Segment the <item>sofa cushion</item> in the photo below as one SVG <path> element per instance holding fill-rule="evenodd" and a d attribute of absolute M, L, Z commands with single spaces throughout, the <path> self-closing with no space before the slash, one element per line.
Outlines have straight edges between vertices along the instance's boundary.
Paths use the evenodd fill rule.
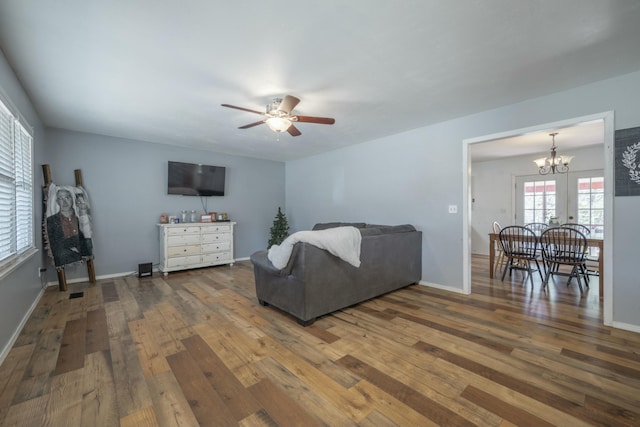
<path fill-rule="evenodd" d="M 338 222 L 330 222 L 328 223 L 318 223 L 314 225 L 313 230 L 323 230 L 325 229 L 338 227 L 349 226 L 355 227 L 360 229 L 365 228 L 366 224 L 362 222 L 360 223 Z"/>
<path fill-rule="evenodd" d="M 401 233 L 410 232 L 416 231 L 415 227 L 408 224 L 403 225 L 389 226 L 368 226 L 360 230 L 362 237 L 369 236 L 387 234 Z"/>

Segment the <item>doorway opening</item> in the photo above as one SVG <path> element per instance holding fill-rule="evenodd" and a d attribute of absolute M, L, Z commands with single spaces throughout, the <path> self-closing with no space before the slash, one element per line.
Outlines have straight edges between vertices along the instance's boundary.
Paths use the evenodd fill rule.
<path fill-rule="evenodd" d="M 603 168 L 605 184 L 604 199 L 604 206 L 605 218 L 603 231 L 606 236 L 603 253 L 604 258 L 603 295 L 603 320 L 605 325 L 612 325 L 613 296 L 612 275 L 612 250 L 613 183 L 613 175 L 614 113 L 611 111 L 602 113 L 555 122 L 543 124 L 527 128 L 516 129 L 504 132 L 463 140 L 463 191 L 465 195 L 463 199 L 463 292 L 467 294 L 471 293 L 471 246 L 474 235 L 472 228 L 473 203 L 472 182 L 472 166 L 471 149 L 494 142 L 500 140 L 518 138 L 533 134 L 548 132 L 552 130 L 575 127 L 589 122 L 602 121 L 604 143 L 602 146 L 604 163 Z M 515 202 L 511 200 L 510 212 L 515 212 Z M 509 217 L 507 223 L 514 219 Z M 516 180 L 512 177 L 512 181 Z"/>

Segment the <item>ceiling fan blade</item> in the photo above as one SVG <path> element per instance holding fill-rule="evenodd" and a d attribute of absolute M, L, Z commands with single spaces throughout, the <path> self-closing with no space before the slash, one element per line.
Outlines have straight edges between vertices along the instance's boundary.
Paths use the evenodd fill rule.
<path fill-rule="evenodd" d="M 239 129 L 246 129 L 262 124 L 266 122 L 263 120 L 256 122 L 245 125 L 238 128 Z"/>
<path fill-rule="evenodd" d="M 301 135 L 301 132 L 292 124 L 287 130 L 287 131 L 292 137 L 299 136 Z"/>
<path fill-rule="evenodd" d="M 288 114 L 292 113 L 291 112 L 300 101 L 301 100 L 297 98 L 289 95 L 286 95 L 278 107 L 278 110 L 286 112 Z"/>
<path fill-rule="evenodd" d="M 260 111 L 249 109 L 248 108 L 240 107 L 228 104 L 221 104 L 221 106 L 231 108 L 248 112 L 256 113 L 257 114 L 264 115 L 265 113 Z"/>
<path fill-rule="evenodd" d="M 335 119 L 333 118 L 318 117 L 306 116 L 296 116 L 298 122 L 316 123 L 321 124 L 328 124 L 330 125 L 335 123 Z"/>

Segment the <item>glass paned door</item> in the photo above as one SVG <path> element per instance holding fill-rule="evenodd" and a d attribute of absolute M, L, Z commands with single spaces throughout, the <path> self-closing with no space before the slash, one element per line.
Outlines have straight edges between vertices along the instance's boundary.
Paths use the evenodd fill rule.
<path fill-rule="evenodd" d="M 602 170 L 574 172 L 570 174 L 569 185 L 568 211 L 576 216 L 570 216 L 569 222 L 576 222 L 586 226 L 590 229 L 590 233 L 589 237 L 604 238 L 604 179 Z M 589 248 L 589 256 L 597 260 L 598 254 L 598 248 Z"/>
<path fill-rule="evenodd" d="M 533 223 L 548 223 L 551 217 L 566 218 L 566 187 L 566 180 L 560 180 L 555 176 L 528 175 L 530 176 L 524 176 L 516 177 L 516 206 L 515 223 L 521 225 Z"/>
<path fill-rule="evenodd" d="M 557 216 L 560 223 L 578 223 L 588 226 L 592 235 L 602 236 L 604 225 L 604 179 L 602 170 L 590 170 L 588 171 L 570 172 L 566 174 L 546 176 L 535 175 L 516 177 L 516 224 L 522 225 L 533 222 L 541 222 L 548 223 L 550 216 Z"/>
<path fill-rule="evenodd" d="M 525 181 L 523 185 L 524 208 L 523 215 L 523 222 L 526 224 L 535 222 L 540 223 L 548 222 L 548 218 L 556 215 L 556 183 L 554 179 L 549 181 Z"/>
<path fill-rule="evenodd" d="M 576 200 L 577 222 L 586 226 L 591 230 L 591 233 L 602 234 L 604 227 L 604 178 L 601 176 L 594 177 L 578 178 L 576 183 L 577 189 Z"/>

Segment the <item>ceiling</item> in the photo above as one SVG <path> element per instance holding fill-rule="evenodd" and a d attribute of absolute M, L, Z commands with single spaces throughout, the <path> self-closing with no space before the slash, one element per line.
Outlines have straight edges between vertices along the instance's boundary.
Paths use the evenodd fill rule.
<path fill-rule="evenodd" d="M 604 144 L 604 121 L 600 119 L 562 128 L 556 128 L 503 138 L 470 145 L 469 151 L 471 159 L 475 162 L 488 161 L 527 155 L 535 155 L 530 159 L 549 156 L 552 143 L 551 133 L 557 133 L 555 140 L 558 155 L 566 154 L 586 147 Z"/>
<path fill-rule="evenodd" d="M 640 69 L 640 3 L 636 0 L 470 0 L 466 1 L 420 0 L 387 1 L 341 0 L 278 2 L 247 0 L 237 2 L 205 0 L 173 1 L 1 0 L 0 5 L 0 46 L 46 126 L 281 161 L 300 158 L 575 87 Z M 257 114 L 220 107 L 225 103 L 262 111 L 273 98 L 291 94 L 302 100 L 293 113 L 336 118 L 335 125 L 299 123 L 300 137 L 273 133 L 265 124 L 241 131 L 238 127 L 261 119 Z"/>

